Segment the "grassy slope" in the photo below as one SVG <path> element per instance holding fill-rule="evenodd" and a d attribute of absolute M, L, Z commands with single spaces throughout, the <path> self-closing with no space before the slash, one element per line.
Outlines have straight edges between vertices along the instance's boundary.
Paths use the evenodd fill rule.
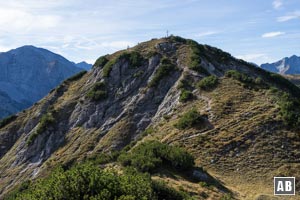
<path fill-rule="evenodd" d="M 287 162 L 292 158 L 300 154 L 299 145 L 299 134 L 285 129 L 281 123 L 276 102 L 268 90 L 253 90 L 245 89 L 238 81 L 226 78 L 222 78 L 221 82 L 217 88 L 211 92 L 197 91 L 193 94 L 197 95 L 197 100 L 184 104 L 177 109 L 170 119 L 166 120 L 155 127 L 157 134 L 151 135 L 144 139 L 156 138 L 164 142 L 177 144 L 189 150 L 197 159 L 197 164 L 204 167 L 209 173 L 213 174 L 226 184 L 226 186 L 238 192 L 240 198 L 252 199 L 260 194 L 273 195 L 273 176 L 282 174 L 282 168 L 289 168 L 290 176 L 299 165 Z M 184 112 L 193 107 L 197 107 L 198 111 L 209 116 L 209 120 L 213 128 L 209 127 L 201 130 L 191 129 L 184 131 L 179 130 L 174 127 L 177 118 Z"/>

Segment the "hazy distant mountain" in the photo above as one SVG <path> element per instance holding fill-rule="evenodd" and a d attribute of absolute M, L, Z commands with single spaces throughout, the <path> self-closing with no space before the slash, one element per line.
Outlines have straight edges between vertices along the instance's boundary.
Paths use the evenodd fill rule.
<path fill-rule="evenodd" d="M 89 64 L 84 61 L 81 62 L 76 64 L 77 67 L 88 71 L 89 70 L 92 68 L 92 64 Z"/>
<path fill-rule="evenodd" d="M 261 67 L 262 68 L 269 71 L 282 74 L 300 74 L 300 57 L 293 55 L 294 56 L 284 58 L 274 63 L 270 63 L 262 64 Z"/>
<path fill-rule="evenodd" d="M 74 64 L 63 57 L 48 50 L 31 46 L 24 46 L 4 53 L 0 53 L 0 71 L 1 69 L 0 78 L 0 118 L 14 113 L 30 106 L 43 97 L 52 89 L 65 79 L 77 73 L 82 70 L 74 65 Z"/>

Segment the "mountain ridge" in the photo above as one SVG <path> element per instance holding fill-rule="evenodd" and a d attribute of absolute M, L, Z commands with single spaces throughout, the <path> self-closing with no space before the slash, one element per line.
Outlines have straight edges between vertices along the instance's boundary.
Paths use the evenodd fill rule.
<path fill-rule="evenodd" d="M 260 67 L 266 70 L 277 73 L 285 75 L 300 74 L 300 57 L 295 55 L 293 55 L 289 57 L 286 57 L 276 62 L 272 63 L 266 63 L 261 65 Z"/>
<path fill-rule="evenodd" d="M 64 80 L 72 75 L 82 70 L 78 68 L 65 58 L 46 49 L 40 48 L 30 45 L 26 45 L 0 54 L 0 68 L 2 72 L 0 76 L 0 91 L 6 94 L 5 101 L 9 104 L 2 104 L 0 109 L 10 108 L 9 102 L 14 101 L 17 109 L 6 109 L 7 111 L 0 113 L 0 117 L 4 117 L 22 110 L 22 109 L 27 108 L 32 105 L 43 97 L 52 89 Z"/>
<path fill-rule="evenodd" d="M 83 61 L 81 62 L 75 64 L 75 65 L 80 68 L 85 70 L 88 71 L 92 68 L 92 64 L 88 64 L 87 62 Z"/>
<path fill-rule="evenodd" d="M 270 73 L 241 60 L 237 60 L 229 54 L 211 46 L 198 44 L 194 41 L 174 36 L 166 38 L 156 39 L 141 43 L 132 48 L 99 58 L 90 72 L 67 80 L 34 106 L 22 113 L 15 119 L 0 128 L 0 144 L 2 148 L 0 156 L 0 185 L 4 186 L 0 191 L 2 195 L 26 180 L 46 176 L 50 170 L 59 164 L 66 166 L 84 160 L 90 156 L 101 153 L 119 151 L 128 145 L 129 151 L 146 141 L 157 140 L 166 144 L 179 146 L 185 149 L 195 157 L 196 166 L 204 169 L 227 186 L 237 199 L 253 199 L 273 196 L 273 176 L 285 173 L 287 175 L 297 169 L 299 138 L 296 130 L 297 124 L 285 111 L 290 114 L 289 102 L 299 97 L 300 89 L 279 75 Z M 222 198 L 222 190 L 215 188 L 211 191 L 204 190 L 199 185 L 193 189 L 183 188 L 200 199 L 205 199 L 198 191 L 204 191 L 209 197 Z M 163 181 L 179 184 L 173 179 L 160 174 L 152 176 Z M 287 94 L 289 99 L 280 99 Z M 118 164 L 110 163 L 118 168 Z"/>

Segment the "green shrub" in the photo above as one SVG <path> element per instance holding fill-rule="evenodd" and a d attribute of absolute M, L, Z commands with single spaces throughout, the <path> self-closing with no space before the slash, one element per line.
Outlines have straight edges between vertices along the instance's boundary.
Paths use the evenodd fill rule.
<path fill-rule="evenodd" d="M 185 170 L 191 168 L 194 164 L 194 158 L 187 152 L 179 147 L 171 146 L 161 143 L 157 141 L 148 141 L 141 144 L 131 150 L 131 152 L 126 152 L 122 153 L 118 159 L 122 165 L 127 166 L 132 166 L 143 172 L 152 172 L 163 165 L 172 167 L 178 170 Z"/>
<path fill-rule="evenodd" d="M 248 76 L 244 74 L 239 72 L 236 70 L 229 70 L 225 72 L 225 76 L 231 78 L 235 79 L 236 80 L 243 81 L 241 82 L 247 81 L 248 77 Z"/>
<path fill-rule="evenodd" d="M 0 119 L 0 128 L 3 128 L 4 127 L 16 119 L 18 117 L 16 115 L 13 115 L 9 116 L 5 118 L 4 117 L 1 121 Z"/>
<path fill-rule="evenodd" d="M 133 75 L 134 78 L 137 78 L 143 75 L 144 73 L 144 71 L 140 70 L 135 73 Z"/>
<path fill-rule="evenodd" d="M 107 59 L 107 55 L 103 56 L 102 56 L 97 59 L 93 66 L 96 67 L 102 67 L 106 65 L 106 63 L 110 60 Z"/>
<path fill-rule="evenodd" d="M 75 166 L 65 171 L 63 168 L 58 168 L 47 177 L 48 178 L 40 179 L 30 184 L 28 188 L 16 194 L 13 199 L 29 199 L 33 200 L 38 199 L 114 199 L 118 200 L 123 199 L 155 199 L 155 194 L 152 188 L 152 183 L 149 175 L 140 173 L 133 169 L 126 169 L 121 175 L 112 170 L 102 170 L 97 166 L 87 163 Z"/>
<path fill-rule="evenodd" d="M 196 42 L 192 40 L 187 40 L 187 42 L 191 48 L 190 62 L 188 66 L 190 69 L 206 75 L 209 75 L 209 73 L 206 69 L 201 66 L 201 56 L 203 56 L 203 49 L 202 45 L 200 45 Z"/>
<path fill-rule="evenodd" d="M 45 131 L 47 127 L 48 127 L 54 123 L 55 121 L 55 120 L 53 116 L 52 112 L 47 112 L 49 113 L 44 114 L 41 119 L 36 132 L 39 134 Z"/>
<path fill-rule="evenodd" d="M 147 128 L 141 133 L 142 137 L 146 137 L 145 136 L 153 134 L 155 131 L 155 129 L 151 126 L 150 126 Z"/>
<path fill-rule="evenodd" d="M 186 102 L 192 99 L 193 99 L 193 93 L 190 91 L 183 89 L 181 92 L 179 99 L 180 102 Z"/>
<path fill-rule="evenodd" d="M 88 72 L 84 70 L 85 71 L 81 71 L 78 73 L 65 80 L 64 82 L 70 82 L 78 80 L 82 77 L 84 76 L 82 75 L 84 75 Z"/>
<path fill-rule="evenodd" d="M 168 58 L 164 58 L 162 59 L 161 60 L 160 65 L 153 77 L 149 84 L 150 87 L 154 87 L 157 86 L 162 78 L 170 74 L 175 68 L 175 67 Z"/>
<path fill-rule="evenodd" d="M 187 42 L 186 39 L 183 38 L 179 36 L 173 36 L 173 35 L 168 38 L 171 42 L 177 42 L 185 44 Z"/>
<path fill-rule="evenodd" d="M 226 194 L 222 196 L 220 200 L 233 200 L 234 199 L 232 195 L 233 194 Z"/>
<path fill-rule="evenodd" d="M 290 95 L 288 93 L 282 92 L 280 92 L 278 93 L 280 100 L 279 99 L 280 114 L 285 124 L 286 125 L 292 128 L 294 128 L 299 129 L 300 123 L 300 103 L 299 99 L 294 98 Z"/>
<path fill-rule="evenodd" d="M 104 99 L 107 98 L 107 95 L 105 82 L 99 82 L 95 83 L 93 87 L 89 90 L 86 96 L 90 99 L 94 101 L 99 101 Z"/>
<path fill-rule="evenodd" d="M 208 183 L 202 181 L 198 183 L 200 184 L 199 185 L 202 187 L 208 187 L 209 186 Z"/>
<path fill-rule="evenodd" d="M 183 115 L 178 121 L 175 125 L 176 128 L 181 129 L 187 129 L 189 128 L 202 126 L 204 122 L 204 118 L 200 115 L 200 113 L 195 110 L 197 109 L 192 109 L 187 112 L 183 114 Z"/>
<path fill-rule="evenodd" d="M 152 184 L 153 189 L 156 194 L 158 198 L 158 199 L 173 200 L 181 200 L 190 198 L 191 197 L 187 194 L 183 192 L 175 190 L 175 189 L 168 186 L 162 181 L 153 181 Z"/>
<path fill-rule="evenodd" d="M 102 153 L 99 153 L 91 155 L 85 160 L 88 162 L 90 162 L 95 165 L 105 164 L 111 162 L 115 160 L 115 158 L 113 154 Z"/>
<path fill-rule="evenodd" d="M 226 77 L 232 78 L 241 82 L 242 84 L 243 82 L 244 87 L 246 87 L 250 89 L 254 88 L 257 89 L 268 89 L 269 87 L 269 86 L 266 82 L 265 83 L 261 77 L 259 77 L 255 78 L 255 79 L 251 77 L 246 74 L 239 72 L 235 70 L 227 70 L 225 74 Z"/>
<path fill-rule="evenodd" d="M 272 87 L 269 88 L 269 92 L 272 94 L 276 94 L 280 92 L 281 91 L 277 88 L 272 86 Z"/>
<path fill-rule="evenodd" d="M 212 75 L 213 76 L 209 76 L 204 78 L 197 83 L 197 87 L 198 87 L 204 90 L 209 90 L 215 87 L 216 87 L 216 86 L 218 83 L 218 78 L 216 76 Z"/>
<path fill-rule="evenodd" d="M 260 85 L 264 84 L 264 82 L 261 77 L 258 77 L 254 80 L 255 84 Z"/>
<path fill-rule="evenodd" d="M 146 57 L 147 58 L 149 59 L 157 55 L 159 55 L 159 53 L 153 50 L 149 50 L 151 51 L 147 52 Z"/>
<path fill-rule="evenodd" d="M 125 59 L 129 61 L 130 68 L 131 67 L 136 68 L 142 65 L 144 60 L 143 56 L 139 53 L 135 51 L 131 51 L 133 52 L 125 52 L 119 56 L 119 60 L 121 59 Z"/>
<path fill-rule="evenodd" d="M 178 83 L 177 89 L 186 89 L 187 91 L 187 89 L 191 88 L 191 84 L 190 81 L 189 81 L 185 78 L 181 80 L 180 79 L 179 85 Z"/>
<path fill-rule="evenodd" d="M 95 200 L 100 199 L 107 200 L 111 199 L 118 200 L 141 200 L 170 199 L 175 200 L 192 199 L 186 192 L 178 191 L 168 186 L 163 181 L 152 181 L 150 175 L 141 173 L 133 168 L 125 168 L 121 174 L 112 169 L 104 170 L 89 162 L 86 163 L 78 164 L 68 169 L 60 167 L 57 168 L 44 178 L 39 178 L 32 182 L 26 181 L 3 198 L 6 200 L 19 200 L 28 199 L 32 200 L 47 199 L 86 199 Z"/>
<path fill-rule="evenodd" d="M 227 72 L 226 70 L 225 76 L 231 78 L 232 78 L 246 84 L 252 85 L 255 84 L 255 80 L 251 77 L 246 74 L 239 72 L 235 70 L 228 70 Z"/>
<path fill-rule="evenodd" d="M 87 93 L 87 97 L 95 101 L 99 101 L 104 99 L 107 98 L 107 92 L 105 91 L 99 90 L 101 91 L 95 91 L 91 90 Z"/>
<path fill-rule="evenodd" d="M 218 63 L 218 64 L 223 63 L 227 64 L 228 63 L 232 60 L 234 59 L 229 53 L 222 51 L 222 50 L 215 47 L 209 46 L 210 45 L 205 45 L 205 49 L 212 55 L 210 57 L 206 56 L 206 57 L 209 61 L 213 63 L 213 62 Z"/>
<path fill-rule="evenodd" d="M 103 68 L 103 76 L 105 77 L 109 77 L 109 75 L 112 69 L 113 65 L 117 62 L 118 62 L 123 59 L 127 60 L 129 62 L 129 66 L 135 68 L 136 68 L 142 65 L 144 60 L 143 56 L 139 53 L 135 51 L 131 51 L 133 52 L 124 52 L 118 56 L 118 57 L 107 62 L 106 63 Z"/>
<path fill-rule="evenodd" d="M 260 75 L 263 79 L 264 80 L 268 81 L 268 83 L 270 86 L 271 87 L 277 87 L 277 88 L 282 90 L 282 89 L 289 92 L 295 97 L 300 98 L 300 88 L 298 87 L 290 81 L 279 74 L 273 73 L 265 70 L 261 68 L 257 67 L 250 63 L 248 63 L 244 61 L 239 61 L 250 68 L 256 72 L 254 73 L 260 74 Z M 267 84 L 265 83 L 264 83 L 265 85 Z"/>
<path fill-rule="evenodd" d="M 44 132 L 51 126 L 55 123 L 55 119 L 53 115 L 54 111 L 50 111 L 48 112 L 42 116 L 37 127 L 36 131 L 31 134 L 27 139 L 26 143 L 28 144 L 26 145 L 31 145 L 37 137 L 39 135 Z"/>
<path fill-rule="evenodd" d="M 115 61 L 117 60 L 113 59 L 109 61 L 104 65 L 103 70 L 103 76 L 105 77 L 109 77 L 109 75 L 112 69 L 112 66 L 117 62 Z"/>
<path fill-rule="evenodd" d="M 31 185 L 31 181 L 27 180 L 29 181 L 25 181 L 16 187 L 11 192 L 10 191 L 8 195 L 6 195 L 4 199 L 7 200 L 15 200 L 20 193 L 23 193 L 21 192 L 28 190 Z"/>
<path fill-rule="evenodd" d="M 270 76 L 270 80 L 281 88 L 287 89 L 285 90 L 292 92 L 290 93 L 294 95 L 294 96 L 299 98 L 300 96 L 300 88 L 298 87 L 294 84 L 282 76 L 278 74 L 274 73 L 270 73 L 269 71 Z"/>

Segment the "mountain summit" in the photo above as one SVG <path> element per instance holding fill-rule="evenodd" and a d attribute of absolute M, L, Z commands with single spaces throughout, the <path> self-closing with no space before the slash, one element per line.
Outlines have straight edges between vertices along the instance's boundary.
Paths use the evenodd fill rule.
<path fill-rule="evenodd" d="M 0 118 L 17 112 L 32 105 L 43 97 L 52 89 L 64 80 L 82 70 L 83 69 L 78 68 L 71 62 L 59 55 L 44 49 L 28 45 L 0 54 L 0 99 L 2 99 L 0 103 Z"/>
<path fill-rule="evenodd" d="M 51 194 L 59 199 L 62 190 L 66 196 L 76 194 L 92 199 L 104 195 L 109 199 L 153 199 L 154 195 L 160 199 L 208 199 L 265 199 L 273 197 L 273 176 L 299 176 L 300 137 L 299 133 L 300 117 L 300 89 L 280 75 L 268 72 L 244 61 L 236 59 L 222 50 L 187 39 L 172 36 L 167 38 L 155 39 L 141 43 L 134 47 L 101 57 L 95 63 L 91 71 L 80 74 L 64 82 L 39 102 L 14 118 L 1 123 L 0 130 L 0 193 L 2 197 L 11 195 L 12 199 L 42 199 Z M 111 175 L 96 173 L 101 168 L 116 171 Z M 141 179 L 133 170 L 149 173 Z M 147 191 L 142 192 L 137 185 L 142 185 Z M 126 187 L 130 181 L 139 179 L 130 186 Z M 129 173 L 133 173 L 130 179 L 125 175 Z"/>
<path fill-rule="evenodd" d="M 262 64 L 261 67 L 262 68 L 271 72 L 287 75 L 291 75 L 300 74 L 300 57 L 293 55 L 294 56 L 284 58 L 274 63 L 270 63 Z"/>
<path fill-rule="evenodd" d="M 92 67 L 92 65 L 87 63 L 84 61 L 78 63 L 75 65 L 79 68 L 83 69 L 87 71 L 91 69 Z"/>

